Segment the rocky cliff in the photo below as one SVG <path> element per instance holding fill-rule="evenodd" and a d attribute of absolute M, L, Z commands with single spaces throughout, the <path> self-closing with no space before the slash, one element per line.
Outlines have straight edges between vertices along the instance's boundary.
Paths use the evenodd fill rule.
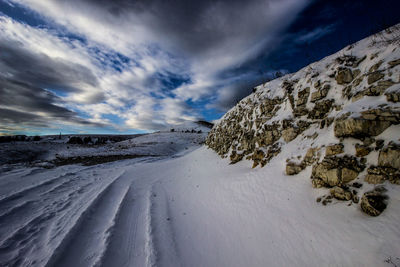
<path fill-rule="evenodd" d="M 229 157 L 232 164 L 244 159 L 253 161 L 253 168 L 266 166 L 270 160 L 279 154 L 287 154 L 286 167 L 286 175 L 296 175 L 307 168 L 311 168 L 310 183 L 315 188 L 327 187 L 330 193 L 316 200 L 326 205 L 334 198 L 359 203 L 362 210 L 371 216 L 377 216 L 385 209 L 388 202 L 384 187 L 376 186 L 362 195 L 356 190 L 365 184 L 400 184 L 400 51 L 399 39 L 400 25 L 396 25 L 382 32 L 349 46 L 334 54 L 310 65 L 293 74 L 287 75 L 267 83 L 257 86 L 252 94 L 242 100 L 223 117 L 213 128 L 207 137 L 206 144 L 223 157 Z"/>

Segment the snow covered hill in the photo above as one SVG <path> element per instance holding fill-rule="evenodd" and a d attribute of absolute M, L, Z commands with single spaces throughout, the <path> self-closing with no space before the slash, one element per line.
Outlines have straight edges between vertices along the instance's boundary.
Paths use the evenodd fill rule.
<path fill-rule="evenodd" d="M 381 184 L 385 183 L 400 184 L 400 45 L 400 24 L 350 46 L 334 54 L 310 65 L 297 72 L 256 87 L 255 92 L 241 101 L 224 116 L 210 133 L 207 139 L 207 145 L 224 157 L 230 157 L 231 162 L 235 163 L 245 158 L 253 161 L 253 168 L 259 165 L 264 166 L 273 158 L 279 154 L 286 166 L 286 175 L 294 175 L 312 168 L 311 174 L 307 174 L 314 188 L 330 188 L 329 192 L 317 199 L 324 205 L 331 203 L 333 199 L 348 201 L 349 206 L 360 202 L 362 210 L 371 216 L 378 216 L 386 207 L 388 202 L 384 187 L 375 187 L 368 184 Z"/>

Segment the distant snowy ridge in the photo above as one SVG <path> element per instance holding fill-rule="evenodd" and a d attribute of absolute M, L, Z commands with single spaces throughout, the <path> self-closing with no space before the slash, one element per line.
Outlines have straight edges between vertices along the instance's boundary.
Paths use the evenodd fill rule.
<path fill-rule="evenodd" d="M 338 52 L 308 66 L 293 74 L 289 74 L 256 87 L 255 92 L 242 100 L 219 120 L 207 137 L 206 144 L 223 157 L 229 157 L 232 164 L 244 159 L 253 160 L 253 167 L 264 166 L 278 154 L 283 154 L 286 159 L 286 175 L 295 175 L 312 165 L 311 181 L 314 188 L 330 188 L 329 194 L 318 199 L 325 205 L 331 202 L 332 198 L 359 203 L 361 198 L 361 209 L 369 215 L 377 216 L 387 207 L 387 197 L 382 186 L 360 195 L 357 189 L 366 183 L 377 184 L 387 183 L 400 184 L 400 147 L 399 143 L 400 123 L 400 51 L 399 43 L 400 23 L 388 29 L 349 46 Z"/>

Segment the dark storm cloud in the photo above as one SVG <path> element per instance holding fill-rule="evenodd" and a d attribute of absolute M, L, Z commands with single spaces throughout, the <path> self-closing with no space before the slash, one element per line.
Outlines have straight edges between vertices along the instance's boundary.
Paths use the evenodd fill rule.
<path fill-rule="evenodd" d="M 133 19 L 136 24 L 132 28 L 143 25 L 146 29 L 164 42 L 173 44 L 174 48 L 191 55 L 201 54 L 213 48 L 226 44 L 228 48 L 238 42 L 253 44 L 281 26 L 289 23 L 293 19 L 289 16 L 290 9 L 296 6 L 304 6 L 305 0 L 292 1 L 272 0 L 221 0 L 217 1 L 213 0 L 192 1 L 182 0 L 116 0 L 112 1 L 106 0 L 57 0 L 59 4 L 70 6 L 79 5 L 91 11 L 90 16 L 107 18 L 106 24 L 122 24 Z M 282 20 L 276 23 L 275 18 L 285 13 L 284 7 L 289 7 L 290 3 L 293 3 L 287 11 L 288 16 Z"/>
<path fill-rule="evenodd" d="M 26 124 L 43 127 L 53 120 L 65 121 L 78 124 L 101 126 L 100 124 L 94 124 L 86 121 L 78 117 L 76 113 L 66 108 L 59 106 L 62 102 L 57 96 L 41 88 L 32 86 L 22 82 L 14 81 L 0 77 L 0 115 L 1 113 L 0 123 Z"/>
<path fill-rule="evenodd" d="M 2 39 L 0 43 L 0 125 L 4 126 L 5 124 L 24 125 L 39 127 L 44 127 L 48 126 L 55 121 L 60 121 L 84 125 L 101 126 L 101 124 L 94 124 L 79 118 L 75 112 L 59 105 L 64 104 L 61 99 L 46 89 L 50 89 L 61 93 L 82 91 L 78 84 L 85 85 L 95 86 L 99 83 L 94 75 L 90 70 L 83 66 L 58 59 L 51 58 L 46 55 L 36 53 L 23 48 L 21 44 L 16 42 Z M 100 95 L 97 100 L 102 98 Z M 90 101 L 96 100 L 95 97 Z"/>
<path fill-rule="evenodd" d="M 35 86 L 68 92 L 75 91 L 82 91 L 79 87 L 79 83 L 94 86 L 98 85 L 98 82 L 91 70 L 83 66 L 60 59 L 51 58 L 46 55 L 33 52 L 22 47 L 22 45 L 14 41 L 0 40 L 0 68 L 2 75 L 6 75 L 14 80 L 20 81 Z"/>

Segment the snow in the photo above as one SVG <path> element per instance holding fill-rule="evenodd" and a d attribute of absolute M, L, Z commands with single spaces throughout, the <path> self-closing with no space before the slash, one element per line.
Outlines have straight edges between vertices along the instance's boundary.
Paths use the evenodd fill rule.
<path fill-rule="evenodd" d="M 0 265 L 39 266 L 243 266 L 390 266 L 384 261 L 390 257 L 395 262 L 400 253 L 400 229 L 397 222 L 400 218 L 400 190 L 398 186 L 386 184 L 391 196 L 388 209 L 379 217 L 373 218 L 363 214 L 356 205 L 348 206 L 338 202 L 325 207 L 315 201 L 316 197 L 325 194 L 325 189 L 312 189 L 309 179 L 311 168 L 295 177 L 284 176 L 285 159 L 299 152 L 295 145 L 288 144 L 287 150 L 275 158 L 263 169 L 250 169 L 250 162 L 244 161 L 231 166 L 227 159 L 222 159 L 211 150 L 186 141 L 187 149 L 177 150 L 178 156 L 163 157 L 158 160 L 151 158 L 132 159 L 91 166 L 68 165 L 51 169 L 33 168 L 17 168 L 0 175 Z M 160 141 L 160 137 L 176 143 L 181 133 L 157 134 L 140 137 L 144 143 Z M 305 150 L 309 143 L 319 140 L 304 139 Z M 140 144 L 139 138 L 123 142 Z M 160 146 L 159 154 L 164 153 L 165 147 Z M 382 135 L 391 135 L 385 131 Z"/>

